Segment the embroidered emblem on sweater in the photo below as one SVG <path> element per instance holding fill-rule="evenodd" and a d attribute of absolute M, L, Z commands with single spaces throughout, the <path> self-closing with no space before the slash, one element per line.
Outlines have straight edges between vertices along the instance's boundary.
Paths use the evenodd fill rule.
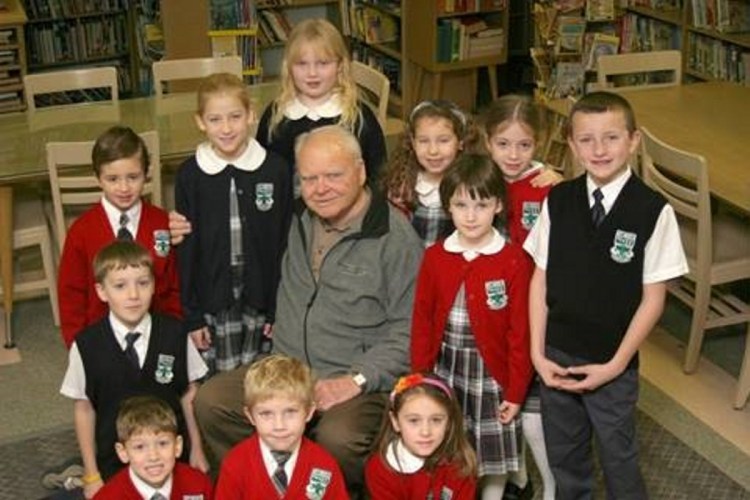
<path fill-rule="evenodd" d="M 504 308 L 507 304 L 508 299 L 506 291 L 506 285 L 504 280 L 497 280 L 495 281 L 485 282 L 485 290 L 487 298 L 486 303 L 491 310 L 498 310 Z"/>
<path fill-rule="evenodd" d="M 530 230 L 535 223 L 540 213 L 541 209 L 541 204 L 538 202 L 524 202 L 522 206 L 522 214 L 521 219 L 522 225 L 526 230 Z"/>
<path fill-rule="evenodd" d="M 167 257 L 169 253 L 170 249 L 170 235 L 168 230 L 153 230 L 154 246 L 154 250 L 157 256 L 162 257 Z"/>
<path fill-rule="evenodd" d="M 155 371 L 155 380 L 161 384 L 168 384 L 174 379 L 174 367 L 175 357 L 167 354 L 159 354 L 158 356 L 157 367 Z"/>
<path fill-rule="evenodd" d="M 610 250 L 611 258 L 616 262 L 622 264 L 630 262 L 634 256 L 633 249 L 636 243 L 637 235 L 634 233 L 621 230 L 617 230 L 615 234 L 613 245 Z"/>
<path fill-rule="evenodd" d="M 306 498 L 310 500 L 319 500 L 323 498 L 332 477 L 332 473 L 329 471 L 317 468 L 313 468 L 311 472 L 310 478 L 306 488 Z"/>
<path fill-rule="evenodd" d="M 443 486 L 443 487 L 440 494 L 440 500 L 451 500 L 453 497 L 453 493 L 451 489 L 446 486 Z"/>
<path fill-rule="evenodd" d="M 256 206 L 259 211 L 267 211 L 271 209 L 274 202 L 273 195 L 274 187 L 272 183 L 258 183 L 255 187 L 255 200 Z"/>

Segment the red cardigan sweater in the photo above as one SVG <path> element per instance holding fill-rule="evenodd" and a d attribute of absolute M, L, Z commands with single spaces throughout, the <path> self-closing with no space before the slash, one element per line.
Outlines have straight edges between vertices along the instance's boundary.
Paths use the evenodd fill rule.
<path fill-rule="evenodd" d="M 257 433 L 234 446 L 223 459 L 216 487 L 215 498 L 223 500 L 272 500 L 281 499 L 263 462 L 259 439 Z M 322 484 L 314 479 L 322 474 L 329 473 L 330 477 L 321 498 L 327 500 L 349 500 L 343 476 L 334 458 L 319 445 L 303 436 L 298 456 L 284 499 L 303 499 L 308 498 L 306 490 Z"/>
<path fill-rule="evenodd" d="M 75 220 L 68 232 L 66 237 L 59 268 L 58 291 L 60 310 L 62 336 L 67 348 L 70 348 L 75 336 L 85 328 L 103 318 L 108 312 L 107 304 L 99 299 L 95 291 L 95 282 L 92 264 L 95 256 L 102 248 L 116 239 L 101 202 L 97 203 Z M 143 201 L 138 229 L 135 240 L 149 251 L 154 263 L 155 291 L 152 301 L 152 311 L 179 318 L 182 318 L 177 265 L 174 248 L 167 247 L 168 253 L 157 252 L 154 235 L 155 231 L 167 231 L 166 236 L 168 244 L 168 214 L 163 210 Z"/>
<path fill-rule="evenodd" d="M 183 463 L 176 461 L 173 473 L 173 482 L 170 500 L 183 500 L 184 498 L 208 500 L 213 499 L 213 487 L 210 479 L 206 474 Z M 144 500 L 136 488 L 129 475 L 129 467 L 124 467 L 103 486 L 94 497 L 95 500 Z"/>
<path fill-rule="evenodd" d="M 533 372 L 530 357 L 528 314 L 528 292 L 532 266 L 531 261 L 520 246 L 507 242 L 501 251 L 492 255 L 481 255 L 469 263 L 461 254 L 446 251 L 442 240 L 426 250 L 418 278 L 411 334 L 411 367 L 413 371 L 432 371 L 437 361 L 448 315 L 461 285 L 465 283 L 466 301 L 471 327 L 480 354 L 490 373 L 501 386 L 506 401 L 522 404 Z M 502 280 L 506 294 L 492 297 L 486 288 L 491 284 L 499 285 Z"/>
<path fill-rule="evenodd" d="M 522 245 L 541 211 L 542 202 L 547 196 L 552 186 L 540 187 L 532 186 L 531 181 L 541 173 L 544 165 L 538 165 L 523 178 L 513 182 L 506 182 L 507 196 L 507 205 L 506 213 L 508 229 L 511 241 L 518 245 Z"/>
<path fill-rule="evenodd" d="M 472 476 L 461 476 L 453 465 L 440 465 L 431 474 L 423 469 L 411 474 L 400 473 L 392 469 L 379 454 L 375 454 L 368 460 L 365 470 L 365 478 L 368 491 L 372 500 L 402 500 L 425 499 L 431 491 L 433 499 L 449 498 L 453 500 L 474 500 L 476 496 L 476 478 Z"/>

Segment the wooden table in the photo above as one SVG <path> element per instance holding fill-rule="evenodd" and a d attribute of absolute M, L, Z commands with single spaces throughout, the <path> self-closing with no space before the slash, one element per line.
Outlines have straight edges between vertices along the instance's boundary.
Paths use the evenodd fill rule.
<path fill-rule="evenodd" d="M 170 96 L 158 102 L 152 97 L 123 100 L 115 104 L 101 104 L 93 103 L 46 109 L 42 108 L 33 113 L 12 113 L 0 115 L 0 271 L 2 275 L 3 301 L 6 321 L 5 330 L 5 347 L 12 348 L 11 326 L 13 305 L 13 185 L 35 181 L 46 181 L 48 177 L 45 144 L 52 141 L 88 141 L 94 139 L 110 126 L 117 124 L 129 125 L 137 132 L 158 130 L 162 159 L 166 160 L 188 156 L 204 138 L 198 129 L 193 118 L 197 106 L 195 94 L 187 93 Z M 250 94 L 255 104 L 256 113 L 260 114 L 268 103 L 278 94 L 277 82 L 250 86 Z"/>
<path fill-rule="evenodd" d="M 724 82 L 705 82 L 665 88 L 623 91 L 618 92 L 628 99 L 635 111 L 637 124 L 645 127 L 659 138 L 678 148 L 702 155 L 707 160 L 710 190 L 715 197 L 731 205 L 745 213 L 750 215 L 750 88 Z M 565 100 L 554 100 L 547 105 L 554 111 L 564 113 Z"/>

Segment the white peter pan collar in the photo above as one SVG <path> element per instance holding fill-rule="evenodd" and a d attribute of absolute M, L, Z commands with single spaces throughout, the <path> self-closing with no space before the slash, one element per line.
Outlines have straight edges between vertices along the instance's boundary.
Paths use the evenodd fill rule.
<path fill-rule="evenodd" d="M 213 149 L 208 141 L 199 145 L 196 152 L 196 158 L 198 165 L 203 172 L 210 175 L 216 175 L 230 165 L 240 170 L 250 172 L 258 169 L 265 160 L 267 153 L 265 149 L 255 139 L 250 138 L 247 146 L 240 156 L 231 161 L 228 161 L 220 157 Z"/>
<path fill-rule="evenodd" d="M 492 228 L 493 233 L 493 237 L 487 244 L 480 248 L 476 249 L 468 249 L 462 245 L 459 239 L 458 231 L 454 231 L 443 243 L 445 250 L 452 253 L 460 253 L 468 261 L 473 260 L 480 255 L 492 255 L 500 252 L 503 248 L 505 244 L 505 238 L 494 228 Z"/>
<path fill-rule="evenodd" d="M 403 445 L 401 439 L 397 439 L 388 446 L 385 457 L 387 463 L 392 469 L 401 473 L 411 474 L 420 470 L 424 465 L 424 459 L 413 454 Z"/>
<path fill-rule="evenodd" d="M 342 109 L 340 97 L 338 93 L 333 93 L 327 101 L 316 107 L 310 107 L 304 104 L 296 97 L 284 110 L 284 116 L 292 120 L 297 120 L 306 117 L 316 122 L 322 118 L 333 118 L 341 115 L 343 111 Z"/>
<path fill-rule="evenodd" d="M 441 206 L 441 203 L 439 189 L 440 183 L 429 180 L 422 172 L 418 173 L 415 190 L 422 205 L 432 208 Z"/>

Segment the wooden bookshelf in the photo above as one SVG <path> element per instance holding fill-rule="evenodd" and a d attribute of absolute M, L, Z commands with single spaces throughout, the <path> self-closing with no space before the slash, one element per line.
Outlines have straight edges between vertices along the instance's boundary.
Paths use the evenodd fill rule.
<path fill-rule="evenodd" d="M 25 99 L 23 83 L 23 77 L 26 72 L 26 59 L 24 33 L 24 25 L 27 20 L 25 12 L 18 0 L 5 0 L 7 9 L 0 12 L 0 113 L 25 110 Z"/>

